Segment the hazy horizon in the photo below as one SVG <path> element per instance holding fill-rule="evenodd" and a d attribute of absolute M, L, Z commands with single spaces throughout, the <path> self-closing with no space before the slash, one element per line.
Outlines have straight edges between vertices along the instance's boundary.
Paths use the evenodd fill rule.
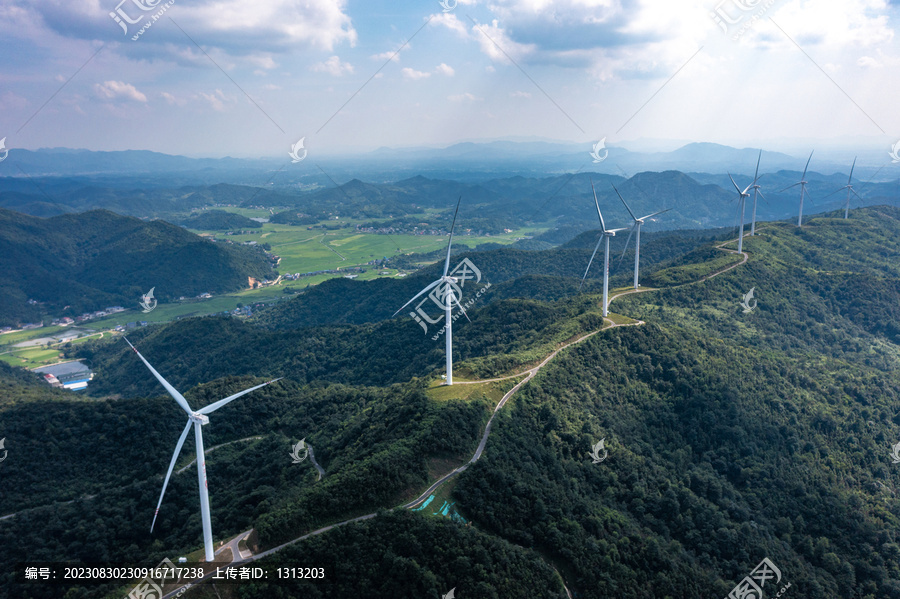
<path fill-rule="evenodd" d="M 12 0 L 5 5 L 0 29 L 7 41 L 7 64 L 0 68 L 4 89 L 0 133 L 9 148 L 67 147 L 103 151 L 139 149 L 196 157 L 280 157 L 302 137 L 310 155 L 371 151 L 381 147 L 444 147 L 465 141 L 528 138 L 588 145 L 606 137 L 607 146 L 647 146 L 647 139 L 664 146 L 691 140 L 804 154 L 803 147 L 846 148 L 848 154 L 869 147 L 885 155 L 900 137 L 900 117 L 893 108 L 900 54 L 893 27 L 899 8 L 886 0 L 758 2 L 751 12 L 732 0 L 671 5 L 644 0 L 548 3 L 462 0 L 446 10 L 437 2 L 310 2 L 301 7 L 285 0 L 250 5 L 232 0 L 183 3 L 176 0 L 120 3 L 83 0 L 67 3 Z M 117 9 L 136 24 L 117 23 L 109 14 Z"/>

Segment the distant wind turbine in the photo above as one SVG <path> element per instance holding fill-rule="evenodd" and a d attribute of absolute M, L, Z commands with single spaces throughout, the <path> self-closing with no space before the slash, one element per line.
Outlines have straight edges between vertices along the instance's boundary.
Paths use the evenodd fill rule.
<path fill-rule="evenodd" d="M 657 215 L 667 212 L 672 209 L 667 209 L 650 214 L 640 218 L 636 217 L 615 186 L 613 187 L 620 199 L 628 211 L 634 222 L 625 245 L 623 252 L 623 258 L 632 234 L 636 232 L 636 242 L 634 272 L 634 288 L 639 289 L 639 265 L 641 228 L 645 220 Z"/>
<path fill-rule="evenodd" d="M 780 191 L 780 193 L 799 185 L 801 186 L 801 193 L 797 227 L 802 227 L 803 206 L 805 190 L 805 187 L 808 182 L 806 180 L 806 175 L 814 150 L 810 155 L 805 167 L 800 181 Z"/>
<path fill-rule="evenodd" d="M 445 312 L 445 341 L 446 363 L 446 385 L 452 385 L 452 312 L 454 301 L 468 320 L 466 312 L 456 295 L 455 289 L 459 289 L 457 285 L 458 279 L 448 275 L 453 233 L 461 199 L 460 195 L 452 223 L 443 273 L 441 277 L 427 286 L 394 313 L 395 316 L 414 301 L 438 285 L 444 284 L 443 288 L 439 290 L 441 294 L 441 299 Z"/>
<path fill-rule="evenodd" d="M 754 191 L 754 196 L 751 223 L 751 236 L 755 236 L 755 231 L 757 208 L 758 197 L 762 197 L 765 198 L 760 190 L 760 186 L 758 182 L 759 177 L 758 173 L 759 167 L 759 162 L 761 159 L 761 150 L 760 150 L 756 172 L 752 187 Z"/>
<path fill-rule="evenodd" d="M 601 243 L 605 242 L 604 268 L 603 275 L 603 303 L 602 314 L 604 318 L 608 315 L 608 289 L 609 267 L 609 239 L 614 236 L 618 232 L 626 230 L 628 228 L 622 228 L 607 230 L 605 225 L 594 188 L 593 184 L 591 179 L 591 186 L 596 208 L 601 226 L 601 237 L 598 241 L 590 260 L 582 280 L 579 291 L 583 285 L 593 260 L 599 248 Z"/>
<path fill-rule="evenodd" d="M 857 192 L 853 189 L 852 182 L 852 178 L 853 172 L 857 158 L 855 156 L 853 163 L 851 167 L 850 175 L 848 179 L 848 184 L 840 189 L 847 189 L 847 198 L 845 206 L 845 219 L 847 219 L 849 215 L 849 209 L 850 205 L 851 193 L 855 194 L 858 198 L 862 199 Z"/>
<path fill-rule="evenodd" d="M 191 410 L 185 398 L 161 376 L 126 338 L 128 344 L 155 377 L 188 415 L 188 421 L 178 441 L 167 472 L 159 500 L 151 526 L 152 531 L 172 472 L 192 424 L 194 428 L 195 436 L 196 458 L 205 553 L 206 562 L 212 562 L 214 558 L 214 549 L 212 537 L 210 514 L 203 441 L 201 426 L 210 423 L 207 415 L 222 407 L 235 399 L 260 388 L 275 382 L 281 378 L 255 386 L 220 400 L 196 411 Z"/>
<path fill-rule="evenodd" d="M 729 177 L 735 188 L 739 194 L 740 229 L 738 240 L 738 252 L 742 252 L 742 245 L 744 234 L 744 225 L 745 201 L 749 196 L 748 190 L 755 186 L 758 178 L 758 174 L 759 162 L 761 158 L 761 150 L 756 171 L 756 175 L 753 182 L 742 191 L 737 185 L 733 178 L 729 172 Z"/>

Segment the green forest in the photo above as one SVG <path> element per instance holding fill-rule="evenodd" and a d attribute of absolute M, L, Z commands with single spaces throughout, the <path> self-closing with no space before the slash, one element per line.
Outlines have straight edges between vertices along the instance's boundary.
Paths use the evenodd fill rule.
<path fill-rule="evenodd" d="M 100 310 L 113 305 L 133 305 L 152 288 L 156 288 L 155 297 L 160 301 L 172 301 L 181 296 L 192 297 L 204 292 L 219 293 L 247 288 L 247 277 L 266 278 L 273 270 L 270 262 L 262 251 L 233 245 L 215 244 L 172 224 L 159 220 L 149 222 L 100 210 L 43 219 L 0 208 L 0 255 L 4 255 L 5 275 L 0 283 L 0 326 L 29 322 L 40 322 L 43 315 L 76 317 L 86 311 Z"/>
<path fill-rule="evenodd" d="M 732 231 L 647 234 L 642 240 L 642 292 L 617 297 L 610 307 L 614 328 L 600 316 L 600 266 L 596 262 L 581 293 L 577 290 L 598 234 L 589 231 L 560 248 L 541 251 L 494 249 L 466 253 L 484 276 L 465 296 L 492 285 L 453 327 L 456 382 L 504 377 L 542 366 L 495 415 L 482 457 L 444 486 L 464 522 L 397 508 L 470 459 L 499 400 L 520 378 L 440 388 L 445 350 L 406 315 L 390 315 L 439 273 L 435 265 L 403 280 L 329 281 L 252 319 L 192 318 L 134 332 L 128 339 L 197 409 L 254 384 L 285 377 L 214 412 L 204 431 L 212 518 L 217 542 L 253 528 L 258 550 L 269 549 L 325 526 L 372 513 L 376 516 L 309 537 L 257 562 L 271 570 L 286 565 L 329 564 L 334 577 L 325 584 L 260 582 L 227 588 L 200 585 L 186 597 L 441 597 L 454 587 L 459 598 L 577 597 L 581 599 L 724 597 L 766 557 L 780 569 L 791 598 L 900 599 L 900 466 L 891 461 L 891 449 L 900 439 L 897 391 L 900 361 L 900 209 L 881 206 L 854 210 L 847 221 L 833 213 L 811 217 L 801 230 L 786 222 L 760 223 L 757 236 L 743 240 L 748 261 L 741 265 Z M 172 477 L 153 534 L 148 531 L 168 462 L 185 415 L 120 338 L 107 338 L 67 349 L 68 357 L 89 360 L 96 377 L 85 396 L 51 389 L 34 377 L 0 363 L 0 428 L 9 456 L 0 466 L 0 513 L 0 552 L 3 563 L 74 560 L 153 564 L 198 550 L 202 543 L 194 466 Z M 70 588 L 12 584 L 12 570 L 0 567 L 0 597 L 122 597 L 127 588 L 108 586 Z M 327 474 L 319 481 L 311 463 L 292 464 L 289 450 L 304 437 Z M 633 248 L 613 265 L 611 288 L 629 286 Z M 588 453 L 603 438 L 609 456 L 595 464 Z M 189 442 L 176 467 L 188 466 L 194 454 Z M 757 303 L 748 311 L 741 304 L 752 287 Z M 545 362 L 554 350 L 586 335 Z M 616 261 L 626 239 L 617 235 Z"/>

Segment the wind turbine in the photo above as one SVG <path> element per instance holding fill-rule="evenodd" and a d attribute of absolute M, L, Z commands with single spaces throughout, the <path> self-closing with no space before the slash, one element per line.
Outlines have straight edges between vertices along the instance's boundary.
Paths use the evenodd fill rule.
<path fill-rule="evenodd" d="M 761 150 L 760 150 L 756 172 L 752 187 L 754 190 L 754 196 L 750 235 L 755 237 L 755 230 L 757 207 L 758 197 L 764 197 L 760 190 L 760 186 L 758 183 L 759 175 L 758 177 L 759 162 L 761 159 Z"/>
<path fill-rule="evenodd" d="M 849 215 L 850 200 L 851 192 L 861 199 L 862 199 L 860 195 L 853 190 L 852 182 L 852 176 L 855 165 L 857 159 L 855 156 L 853 163 L 851 167 L 850 175 L 848 179 L 848 184 L 840 189 L 847 189 L 847 198 L 845 206 L 845 219 L 847 219 Z"/>
<path fill-rule="evenodd" d="M 744 235 L 744 213 L 745 199 L 749 197 L 748 191 L 755 186 L 758 179 L 758 174 L 759 162 L 761 158 L 761 150 L 760 152 L 754 181 L 742 191 L 739 188 L 729 172 L 729 177 L 739 195 L 740 227 L 740 232 L 738 240 L 738 253 L 742 252 L 742 243 Z"/>
<path fill-rule="evenodd" d="M 814 150 L 810 155 L 805 167 L 800 181 L 780 191 L 780 193 L 799 185 L 801 186 L 801 193 L 800 204 L 797 227 L 802 227 L 803 205 L 805 191 L 805 187 L 808 182 L 806 180 L 806 175 Z"/>
<path fill-rule="evenodd" d="M 167 472 L 160 497 L 151 526 L 152 531 L 172 472 L 192 424 L 194 428 L 195 436 L 196 458 L 205 553 L 206 562 L 212 562 L 214 558 L 214 549 L 212 537 L 204 452 L 201 427 L 209 423 L 209 419 L 207 415 L 222 407 L 237 398 L 265 386 L 275 382 L 281 378 L 255 386 L 220 400 L 196 411 L 191 410 L 185 398 L 161 376 L 126 338 L 128 344 L 155 377 L 188 415 L 188 421 L 178 441 Z"/>
<path fill-rule="evenodd" d="M 454 301 L 468 320 L 466 312 L 456 295 L 457 290 L 461 296 L 461 289 L 457 286 L 458 278 L 448 276 L 449 264 L 453 233 L 461 199 L 460 195 L 452 223 L 443 273 L 441 277 L 428 285 L 393 314 L 395 316 L 414 301 L 438 285 L 444 284 L 443 288 L 439 290 L 441 297 L 441 301 L 445 311 L 445 342 L 446 364 L 446 385 L 452 385 L 452 312 Z"/>
<path fill-rule="evenodd" d="M 593 184 L 591 179 L 591 186 L 593 195 L 601 226 L 601 237 L 598 241 L 590 260 L 582 280 L 579 291 L 583 285 L 593 260 L 601 244 L 605 241 L 604 271 L 603 278 L 603 303 L 602 314 L 605 318 L 608 314 L 608 289 L 609 267 L 609 239 L 614 236 L 618 232 L 626 230 L 628 228 L 606 229 Z"/>
<path fill-rule="evenodd" d="M 613 187 L 620 199 L 625 206 L 634 221 L 623 251 L 623 257 L 630 241 L 631 235 L 636 232 L 637 233 L 636 240 L 634 273 L 634 288 L 639 289 L 639 265 L 641 228 L 645 220 L 668 211 L 672 209 L 667 209 L 650 214 L 640 218 L 636 217 L 615 186 Z"/>

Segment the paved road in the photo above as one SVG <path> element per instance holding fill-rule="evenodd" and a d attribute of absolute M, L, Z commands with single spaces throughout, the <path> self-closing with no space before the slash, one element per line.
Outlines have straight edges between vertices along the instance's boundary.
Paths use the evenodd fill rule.
<path fill-rule="evenodd" d="M 307 445 L 309 452 L 309 457 L 312 463 L 318 472 L 318 476 L 317 480 L 320 481 L 325 475 L 325 471 L 318 463 L 315 459 L 313 447 L 307 443 Z"/>
<path fill-rule="evenodd" d="M 208 455 L 210 453 L 214 450 L 231 444 L 251 440 L 262 439 L 262 436 L 255 436 L 224 443 L 219 445 L 215 446 L 209 448 L 204 451 L 204 455 Z M 185 466 L 175 471 L 176 474 L 180 474 L 186 470 L 193 465 L 196 461 L 196 457 Z"/>

